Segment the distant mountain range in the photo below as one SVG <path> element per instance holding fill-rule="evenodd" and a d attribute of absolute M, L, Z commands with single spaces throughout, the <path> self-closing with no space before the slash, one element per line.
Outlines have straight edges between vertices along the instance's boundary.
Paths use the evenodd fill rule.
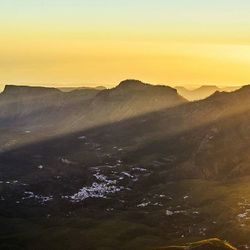
<path fill-rule="evenodd" d="M 178 94 L 176 89 L 165 86 L 155 86 L 135 80 L 124 80 L 116 88 L 102 90 L 89 88 L 74 90 L 70 92 L 63 92 L 54 88 L 7 86 L 0 96 L 0 128 L 36 132 L 40 135 L 32 139 L 41 140 L 50 136 L 55 137 L 74 133 L 91 128 L 99 137 L 112 127 L 112 133 L 108 139 L 112 141 L 120 140 L 127 149 L 126 157 L 128 161 L 134 161 L 134 156 L 137 163 L 150 164 L 157 161 L 160 165 L 164 165 L 169 177 L 178 178 L 190 176 L 213 178 L 220 176 L 240 175 L 250 173 L 247 163 L 250 155 L 247 150 L 248 140 L 248 122 L 250 102 L 250 87 L 246 86 L 234 92 L 216 92 L 206 99 L 196 102 L 189 102 Z M 12 144 L 16 146 L 22 145 L 23 141 L 17 140 Z M 6 145 L 2 143 L 1 150 L 5 150 Z M 222 146 L 227 142 L 227 147 Z M 246 149 L 242 150 L 244 144 Z"/>
<path fill-rule="evenodd" d="M 246 246 L 250 245 L 248 226 L 249 206 L 250 152 L 250 86 L 245 86 L 237 90 L 229 92 L 217 91 L 205 99 L 197 101 L 189 101 L 178 93 L 176 89 L 167 86 L 153 85 L 136 80 L 125 80 L 112 89 L 97 89 L 87 88 L 64 91 L 54 88 L 6 86 L 0 97 L 0 222 L 5 230 L 0 235 L 0 248 L 6 249 L 65 249 L 119 249 L 123 250 L 136 249 L 153 249 L 161 246 L 176 245 L 217 236 L 228 240 L 237 246 Z M 191 244 L 176 248 L 205 249 L 210 242 L 206 240 L 201 247 Z M 234 249 L 222 241 L 218 241 L 222 249 Z"/>
<path fill-rule="evenodd" d="M 107 122 L 116 121 L 161 109 L 174 106 L 187 101 L 179 95 L 175 89 L 165 86 L 154 86 L 134 80 L 127 80 L 122 82 L 116 87 L 111 89 L 93 88 L 84 88 L 78 89 L 68 92 L 63 92 L 58 89 L 52 88 L 37 87 L 15 86 L 7 85 L 4 90 L 0 95 L 0 116 L 1 126 L 21 126 L 30 129 L 36 129 L 39 127 L 53 127 L 60 130 L 60 128 L 72 130 L 78 128 L 83 128 L 89 126 L 99 125 Z"/>
<path fill-rule="evenodd" d="M 240 88 L 240 87 L 235 86 L 231 87 L 226 87 L 220 88 L 214 85 L 204 85 L 200 87 L 195 89 L 188 89 L 182 86 L 179 86 L 175 87 L 180 95 L 181 95 L 190 101 L 200 100 L 205 98 L 211 95 L 217 91 L 222 92 L 231 92 L 236 90 Z"/>
<path fill-rule="evenodd" d="M 7 86 L 0 96 L 0 129 L 7 129 L 37 132 L 36 138 L 24 138 L 24 140 L 35 140 L 39 141 L 49 137 L 62 136 L 90 129 L 96 134 L 96 138 L 102 138 L 103 142 L 107 139 L 101 135 L 109 134 L 112 127 L 112 131 L 106 144 L 119 140 L 127 150 L 123 157 L 129 162 L 147 165 L 156 164 L 164 166 L 168 178 L 180 178 L 193 177 L 214 178 L 250 174 L 250 169 L 247 164 L 250 153 L 247 149 L 248 142 L 248 122 L 250 102 L 250 87 L 246 86 L 236 91 L 228 93 L 224 92 L 216 92 L 206 99 L 196 102 L 189 102 L 178 94 L 176 89 L 165 86 L 155 86 L 135 80 L 125 80 L 116 87 L 111 89 L 78 89 L 67 93 L 54 88 Z M 10 145 L 3 142 L 1 148 L 2 152 L 8 148 L 21 146 L 24 142 L 20 139 Z M 246 149 L 242 150 L 244 144 Z M 222 146 L 226 143 L 227 147 Z"/>
<path fill-rule="evenodd" d="M 103 90 L 107 88 L 104 86 L 98 86 L 96 87 L 61 87 L 57 88 L 64 92 L 70 92 L 76 90 L 88 89 L 92 89 Z"/>

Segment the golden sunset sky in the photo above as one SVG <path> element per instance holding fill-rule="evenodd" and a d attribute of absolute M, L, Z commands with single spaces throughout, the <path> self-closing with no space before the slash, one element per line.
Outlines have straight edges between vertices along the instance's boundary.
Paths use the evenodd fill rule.
<path fill-rule="evenodd" d="M 241 85 L 250 83 L 250 0 L 119 0 L 0 0 L 0 88 L 5 84 L 20 84 L 52 86 L 90 86 L 103 85 L 112 86 L 124 79 L 133 78 L 157 84 L 176 85 L 191 85 L 216 84 L 220 86 Z"/>

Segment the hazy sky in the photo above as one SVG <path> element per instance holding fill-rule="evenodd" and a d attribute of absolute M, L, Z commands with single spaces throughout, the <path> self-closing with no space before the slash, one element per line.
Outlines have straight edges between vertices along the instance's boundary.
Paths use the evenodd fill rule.
<path fill-rule="evenodd" d="M 182 84 L 204 84 L 237 85 L 250 83 L 250 0 L 245 0 L 0 0 L 0 83 L 5 84 L 9 83 L 22 84 L 53 85 L 59 86 L 68 85 L 97 85 L 102 84 L 111 85 L 127 78 L 136 78 L 149 82 L 175 85 Z"/>

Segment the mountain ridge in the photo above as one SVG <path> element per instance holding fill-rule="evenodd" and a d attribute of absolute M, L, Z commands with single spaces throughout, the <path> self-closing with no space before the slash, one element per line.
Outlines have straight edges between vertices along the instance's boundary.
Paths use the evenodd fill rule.
<path fill-rule="evenodd" d="M 77 89 L 70 92 L 63 92 L 55 88 L 20 86 L 13 86 L 7 85 L 0 96 L 0 104 L 1 108 L 0 117 L 6 117 L 7 109 L 10 116 L 15 117 L 23 123 L 32 123 L 32 112 L 40 121 L 41 125 L 48 123 L 53 124 L 53 119 L 59 125 L 65 116 L 64 124 L 76 124 L 77 119 L 79 124 L 73 126 L 80 126 L 83 118 L 88 117 L 89 123 L 95 123 L 121 119 L 162 108 L 180 104 L 185 102 L 186 100 L 177 94 L 176 90 L 169 87 L 160 87 L 147 84 L 134 80 L 127 80 L 122 82 L 118 86 L 111 89 L 98 90 L 96 89 Z M 29 117 L 23 117 L 23 114 L 27 114 Z M 46 116 L 50 114 L 52 116 L 47 119 Z M 42 112 L 48 110 L 50 112 Z M 13 123 L 13 118 L 10 123 Z"/>
<path fill-rule="evenodd" d="M 250 96 L 249 85 L 232 93 L 218 92 L 203 100 L 188 102 L 171 89 L 164 87 L 153 87 L 136 82 L 130 83 L 126 82 L 130 85 L 102 91 L 77 90 L 67 93 L 57 92 L 51 95 L 0 95 L 0 203 L 1 213 L 0 220 L 6 229 L 0 247 L 6 244 L 9 248 L 20 245 L 33 249 L 56 249 L 61 249 L 66 245 L 76 250 L 86 246 L 91 249 L 142 249 L 175 244 L 181 246 L 184 241 L 189 242 L 209 238 L 216 235 L 223 239 L 230 239 L 234 245 L 244 249 L 245 244 L 250 244 L 248 226 L 249 207 L 250 149 Z M 30 236 L 30 229 L 36 233 Z M 187 244 L 180 248 L 191 247 Z"/>
<path fill-rule="evenodd" d="M 232 92 L 241 88 L 242 87 L 218 87 L 215 85 L 203 85 L 199 87 L 191 90 L 186 88 L 182 86 L 176 86 L 176 88 L 179 94 L 180 94 L 190 101 L 195 101 L 207 98 L 208 97 L 218 91 L 221 92 Z"/>

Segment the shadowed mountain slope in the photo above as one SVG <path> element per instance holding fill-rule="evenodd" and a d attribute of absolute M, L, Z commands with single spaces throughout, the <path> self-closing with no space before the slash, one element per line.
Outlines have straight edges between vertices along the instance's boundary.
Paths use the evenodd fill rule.
<path fill-rule="evenodd" d="M 100 92 L 89 104 L 89 108 L 77 123 L 77 129 L 69 127 L 66 133 L 58 134 L 58 126 L 48 131 L 47 127 L 41 127 L 36 131 L 26 134 L 23 130 L 1 135 L 2 144 L 1 151 L 7 151 L 16 148 L 15 153 L 21 156 L 23 151 L 28 151 L 33 155 L 41 155 L 40 148 L 53 155 L 68 153 L 72 154 L 74 163 L 84 159 L 83 152 L 85 147 L 80 140 L 75 142 L 75 138 L 86 136 L 96 143 L 102 145 L 105 149 L 103 154 L 110 155 L 113 146 L 122 149 L 121 155 L 124 161 L 131 164 L 141 164 L 148 167 L 154 167 L 164 178 L 171 179 L 196 178 L 221 179 L 250 174 L 250 170 L 248 166 L 250 151 L 250 129 L 249 125 L 250 119 L 250 87 L 246 86 L 239 90 L 231 93 L 223 93 L 217 92 L 208 98 L 199 102 L 185 103 L 172 107 L 163 108 L 166 103 L 165 98 L 157 106 L 159 110 L 155 111 L 156 106 L 149 108 L 145 103 L 151 102 L 150 106 L 161 99 L 162 93 L 158 94 L 158 98 L 147 101 L 152 94 L 151 91 L 138 95 L 139 102 L 129 95 L 126 99 L 127 85 L 123 83 L 116 88 L 109 91 Z M 60 126 L 65 126 L 64 121 L 72 123 L 72 115 L 66 118 L 62 115 Z M 51 117 L 45 114 L 45 118 L 58 119 L 58 115 L 52 112 Z M 132 90 L 145 87 L 132 83 Z M 98 126 L 88 127 L 89 124 L 96 124 L 96 120 L 101 124 Z M 168 91 L 175 93 L 172 89 L 166 91 L 169 95 Z M 69 112 L 63 109 L 65 115 Z M 145 105 L 140 108 L 139 103 Z M 39 111 L 37 114 L 40 120 Z M 20 152 L 17 147 L 21 147 Z M 103 161 L 98 159 L 99 163 Z"/>
<path fill-rule="evenodd" d="M 0 94 L 0 117 L 1 127 L 5 126 L 20 127 L 26 127 L 26 129 L 35 129 L 43 127 L 49 128 L 54 127 L 54 129 L 62 130 L 98 125 L 102 123 L 124 119 L 148 112 L 159 110 L 163 108 L 175 106 L 187 101 L 178 95 L 176 90 L 169 87 L 161 86 L 154 86 L 134 80 L 126 80 L 116 87 L 110 90 L 86 89 L 80 89 L 65 93 L 57 89 L 37 87 L 13 86 L 6 86 L 4 91 Z"/>

